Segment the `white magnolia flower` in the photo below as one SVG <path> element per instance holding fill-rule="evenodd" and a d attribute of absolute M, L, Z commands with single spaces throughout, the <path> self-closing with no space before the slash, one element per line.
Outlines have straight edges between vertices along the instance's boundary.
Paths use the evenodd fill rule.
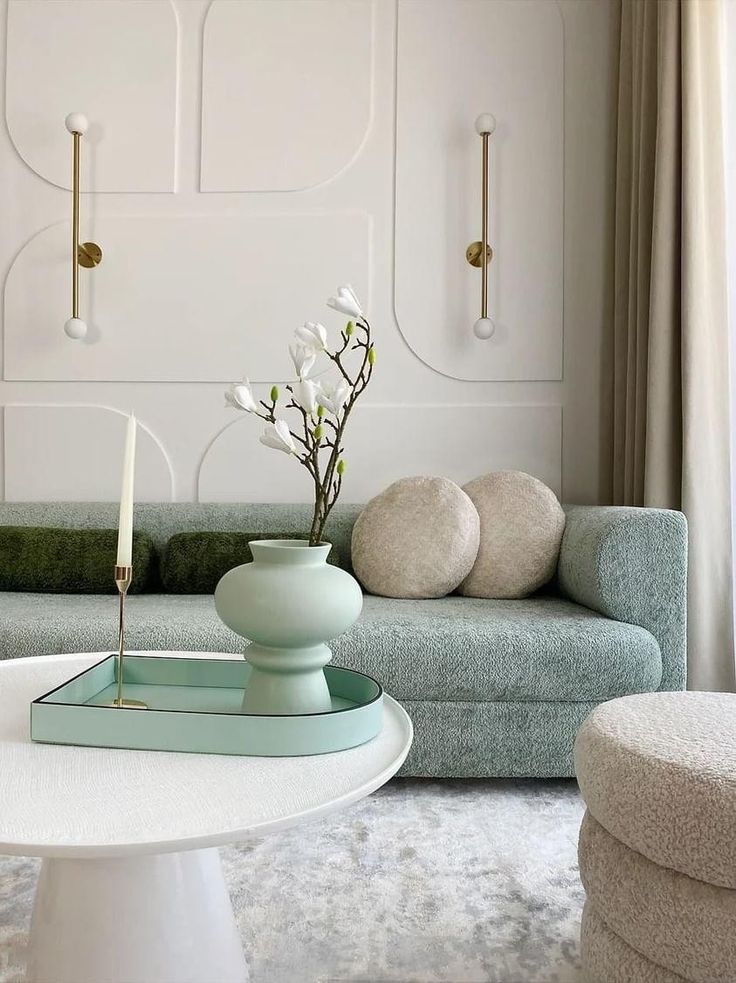
<path fill-rule="evenodd" d="M 231 407 L 249 412 L 255 412 L 258 408 L 256 401 L 252 393 L 248 379 L 245 379 L 243 382 L 232 384 L 225 394 L 226 405 Z"/>
<path fill-rule="evenodd" d="M 298 342 L 289 346 L 289 350 L 297 375 L 300 380 L 305 379 L 314 365 L 316 358 L 316 351 L 311 347 L 301 342 Z"/>
<path fill-rule="evenodd" d="M 316 353 L 326 350 L 327 345 L 327 332 L 325 327 L 319 322 L 306 321 L 302 327 L 296 328 L 295 334 L 298 341 Z"/>
<path fill-rule="evenodd" d="M 292 454 L 296 453 L 296 446 L 287 424 L 284 420 L 279 419 L 272 423 L 267 423 L 262 434 L 259 439 L 261 443 L 268 447 L 280 450 L 288 454 Z"/>
<path fill-rule="evenodd" d="M 338 287 L 337 297 L 330 297 L 327 302 L 328 306 L 346 315 L 351 318 L 358 318 L 362 319 L 364 315 L 356 294 L 350 285 L 345 285 Z"/>
<path fill-rule="evenodd" d="M 310 415 L 315 413 L 318 405 L 317 399 L 320 388 L 319 384 L 307 379 L 300 379 L 293 387 L 293 395 L 295 400 L 301 408 Z"/>
<path fill-rule="evenodd" d="M 322 383 L 321 390 L 317 395 L 317 403 L 336 416 L 341 412 L 350 392 L 350 386 L 345 378 L 340 378 L 337 384 L 327 381 Z"/>

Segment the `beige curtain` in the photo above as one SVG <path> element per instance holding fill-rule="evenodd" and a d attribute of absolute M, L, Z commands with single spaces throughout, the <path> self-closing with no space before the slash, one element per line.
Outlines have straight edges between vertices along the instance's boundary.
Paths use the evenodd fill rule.
<path fill-rule="evenodd" d="M 732 607 L 729 400 L 720 35 L 720 0 L 622 0 L 618 100 L 615 240 L 613 376 L 613 501 L 618 503 L 683 509 L 689 521 L 688 671 L 690 689 L 735 689 Z"/>

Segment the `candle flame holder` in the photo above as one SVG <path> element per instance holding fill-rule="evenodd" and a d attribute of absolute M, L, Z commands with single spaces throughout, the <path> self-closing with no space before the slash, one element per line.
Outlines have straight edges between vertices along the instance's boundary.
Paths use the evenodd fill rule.
<path fill-rule="evenodd" d="M 117 663 L 117 694 L 111 705 L 119 708 L 148 709 L 147 703 L 136 700 L 127 700 L 123 698 L 123 683 L 125 624 L 125 601 L 132 579 L 132 565 L 124 566 L 115 565 L 114 576 L 119 595 L 119 629 Z"/>

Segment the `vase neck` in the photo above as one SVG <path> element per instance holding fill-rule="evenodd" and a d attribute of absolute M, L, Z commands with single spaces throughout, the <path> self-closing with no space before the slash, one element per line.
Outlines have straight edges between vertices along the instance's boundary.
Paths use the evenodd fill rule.
<path fill-rule="evenodd" d="M 331 543 L 322 543 L 316 546 L 310 546 L 307 540 L 256 540 L 249 543 L 254 560 L 260 563 L 310 567 L 325 565 L 331 547 Z"/>

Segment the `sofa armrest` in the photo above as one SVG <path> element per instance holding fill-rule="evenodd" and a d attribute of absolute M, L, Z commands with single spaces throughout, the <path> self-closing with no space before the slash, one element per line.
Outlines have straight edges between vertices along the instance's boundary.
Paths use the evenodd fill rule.
<path fill-rule="evenodd" d="M 644 627 L 658 640 L 662 656 L 663 670 L 660 690 L 685 689 L 686 674 L 687 523 L 681 512 L 658 509 L 625 507 L 566 506 L 567 519 L 558 566 L 559 591 L 569 599 L 594 610 L 612 619 Z"/>

